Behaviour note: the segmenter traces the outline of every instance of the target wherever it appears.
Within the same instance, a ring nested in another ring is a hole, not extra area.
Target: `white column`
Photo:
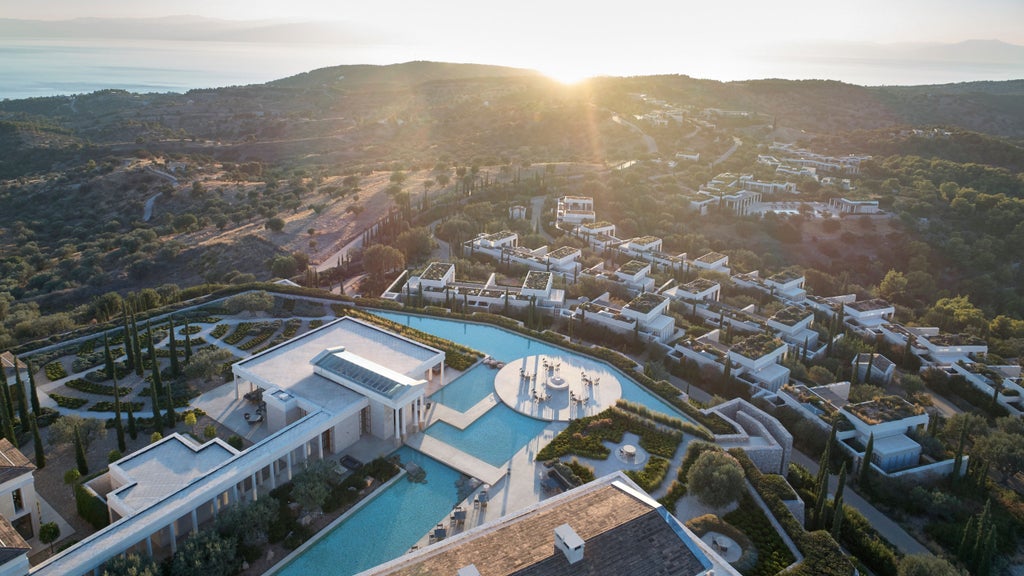
[[[445,367],[443,359],[441,363],[440,378],[440,385],[442,388],[445,384],[445,377],[444,379],[445,371]]]
[[[237,401],[240,397],[238,387],[238,379],[236,375],[233,375],[233,379],[235,391],[235,397]]]
[[[193,532],[198,532],[198,517],[197,512],[194,508],[191,512],[191,517],[193,528]]]
[[[237,483],[232,486],[231,496],[232,503],[236,504],[240,501],[240,497],[238,485]]]
[[[259,471],[252,474],[252,484],[253,488],[252,493],[252,501],[258,500],[258,479]]]
[[[399,409],[395,409],[393,413],[394,415],[394,433],[396,441],[400,439],[400,433],[399,426],[400,414]]]
[[[150,535],[146,537],[146,542],[147,554],[151,559],[153,556],[152,535]]]
[[[176,544],[176,535],[175,522],[173,522],[168,526],[168,530],[170,535],[170,540],[171,550],[172,554],[176,552],[177,549]]]
[[[323,436],[322,432],[317,435],[317,443],[319,451],[319,457],[321,460],[325,459],[324,447]]]
[[[287,476],[288,482],[292,480],[293,453],[290,450],[287,454],[287,466],[286,468],[287,472]]]
[[[278,459],[275,458],[270,465],[270,482],[272,490],[277,488],[277,463]]]

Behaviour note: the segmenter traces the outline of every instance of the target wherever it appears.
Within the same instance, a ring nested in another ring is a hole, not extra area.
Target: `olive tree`
[[[727,453],[715,451],[706,451],[699,456],[687,474],[687,483],[688,491],[694,494],[704,504],[717,508],[723,507],[735,501],[741,496],[744,489],[744,472],[738,461]]]

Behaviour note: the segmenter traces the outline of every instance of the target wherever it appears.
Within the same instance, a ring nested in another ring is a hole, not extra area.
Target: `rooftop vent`
[[[583,560],[584,555],[584,542],[576,532],[567,524],[563,524],[555,528],[555,547],[563,552],[571,565]]]
[[[481,576],[479,571],[473,563],[469,565],[459,569],[456,576]]]

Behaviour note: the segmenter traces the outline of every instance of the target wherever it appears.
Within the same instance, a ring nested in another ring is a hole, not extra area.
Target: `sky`
[[[842,49],[874,44],[953,43],[974,39],[995,39],[1024,46],[1024,0],[861,0],[854,2],[811,0],[701,0],[642,0],[612,4],[590,0],[521,0],[499,3],[477,0],[376,0],[364,2],[339,2],[335,0],[177,0],[173,3],[132,0],[0,0],[0,18],[58,20],[88,17],[113,18],[143,18],[188,15],[230,20],[337,21],[374,37],[387,48],[374,52],[377,64],[414,59],[488,63],[534,68],[566,81],[597,74],[623,75],[661,73],[681,73],[723,79],[773,75],[781,58],[813,56],[824,45]],[[756,60],[775,59],[775,66],[759,69]],[[795,71],[787,77],[809,76]]]

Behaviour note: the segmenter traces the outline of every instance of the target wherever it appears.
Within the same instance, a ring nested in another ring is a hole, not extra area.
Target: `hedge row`
[[[49,380],[54,381],[69,376],[63,365],[59,360],[46,364],[44,369],[46,375]]]
[[[651,456],[643,469],[638,471],[632,470],[626,471],[626,475],[645,491],[649,493],[658,488],[664,481],[669,469],[670,463],[668,460],[655,456]]]
[[[723,520],[733,525],[753,541],[757,551],[756,561],[752,569],[744,572],[744,576],[773,576],[779,573],[786,567],[795,562],[795,558],[760,507],[756,503],[748,492],[744,491],[738,508],[724,516]]]
[[[224,342],[230,345],[234,345],[237,344],[247,336],[255,324],[250,322],[241,322],[235,326],[234,331],[229,335],[223,338]]]
[[[223,324],[219,324],[214,327],[210,334],[214,339],[220,339],[224,337],[230,329],[229,325]]]
[[[95,383],[82,378],[76,378],[65,383],[66,386],[72,389],[87,393],[100,395],[115,396],[115,390],[113,386]],[[129,387],[118,387],[117,392],[123,396],[131,393],[132,389]]]
[[[570,454],[596,459],[606,459],[610,452],[603,442],[608,441],[615,443],[621,442],[625,432],[631,432],[640,436],[640,445],[652,454],[671,459],[682,440],[682,433],[677,431],[667,431],[643,417],[612,407],[596,415],[574,420],[546,446],[537,455],[536,459],[542,461],[549,460]]]
[[[62,408],[73,409],[77,409],[88,403],[89,401],[85,399],[65,396],[52,392],[48,395]]]
[[[747,477],[776,519],[793,541],[796,546],[805,557],[802,563],[788,574],[828,576],[850,576],[854,571],[854,565],[844,554],[836,541],[825,531],[807,532],[804,528],[802,522],[796,519],[778,496],[776,488],[765,483],[765,475],[761,473],[742,449],[735,448],[728,451],[742,464]]]
[[[115,412],[115,402],[111,401],[98,401],[88,408],[89,411],[98,412]],[[144,403],[140,402],[131,402],[131,407],[133,412],[141,411],[144,407]],[[122,414],[126,414],[128,408],[127,406],[128,402],[122,401],[121,406]]]

